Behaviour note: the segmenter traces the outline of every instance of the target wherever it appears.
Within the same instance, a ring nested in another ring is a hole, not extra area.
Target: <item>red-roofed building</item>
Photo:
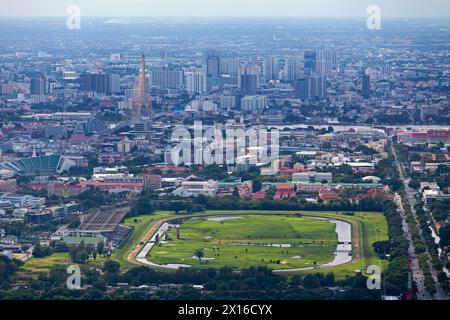
[[[103,190],[112,191],[116,191],[120,190],[129,191],[139,192],[142,191],[143,187],[143,182],[105,182],[93,181],[90,181],[86,182],[81,182],[80,184],[81,186],[90,187],[95,187],[99,188]]]
[[[325,202],[335,201],[339,200],[339,197],[332,189],[328,188],[322,188],[319,192],[319,198],[321,199]]]
[[[285,184],[281,184],[276,186],[276,190],[275,194],[273,198],[275,200],[283,200],[283,199],[296,197],[295,186],[293,185]]]
[[[243,183],[238,187],[239,196],[242,198],[249,198],[252,194],[252,183],[251,181],[247,181]]]
[[[262,200],[264,200],[266,196],[266,192],[262,191],[258,191],[254,193],[253,193],[252,197],[251,197],[253,201]]]
[[[425,132],[401,131],[397,132],[399,142],[407,144],[428,143],[450,143],[450,130],[429,130]]]
[[[48,195],[55,195],[61,197],[66,197],[75,196],[87,190],[87,188],[86,187],[81,185],[82,184],[68,184],[53,182],[49,182],[47,187],[47,191]]]
[[[88,141],[87,137],[82,133],[75,133],[71,135],[70,141],[73,143],[84,143]]]

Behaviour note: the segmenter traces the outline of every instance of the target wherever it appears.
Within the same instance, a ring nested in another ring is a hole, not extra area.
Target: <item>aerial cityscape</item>
[[[445,3],[439,12],[448,17],[383,15],[383,6],[365,6],[359,17],[265,16],[255,8],[255,15],[219,16],[182,16],[178,8],[173,17],[125,14],[102,17],[98,8],[83,16],[85,2],[79,5],[66,4],[60,16],[42,14],[18,16],[12,3],[10,16],[0,16],[0,300],[449,300],[450,285],[450,11]],[[186,307],[180,313],[203,312]],[[264,306],[247,311],[264,313]]]

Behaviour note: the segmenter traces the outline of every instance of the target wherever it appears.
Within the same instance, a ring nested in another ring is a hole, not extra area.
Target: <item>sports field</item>
[[[185,264],[201,268],[218,268],[226,266],[235,269],[239,269],[254,266],[266,266],[275,269],[281,269],[311,267],[332,261],[337,244],[337,235],[335,231],[335,225],[329,222],[309,218],[290,216],[236,216],[223,218],[198,218],[187,220],[181,227],[179,240],[173,227],[168,233],[169,240],[163,241],[151,251],[148,260],[158,264]],[[200,258],[195,255],[199,249],[205,254]]]
[[[246,259],[249,266],[259,257],[258,264],[268,265],[260,259],[269,259],[269,266],[274,269],[286,268],[286,265],[281,264],[281,260],[294,260],[294,264],[308,266],[310,262],[319,264],[330,257],[335,248],[336,234],[327,232],[335,227],[332,223],[315,221],[313,223],[322,233],[308,236],[308,222],[302,226],[294,222],[289,226],[288,222],[281,230],[288,231],[285,237],[273,231],[273,224],[262,222],[264,229],[263,236],[267,239],[256,239],[261,232],[261,228],[252,231],[256,237],[250,238],[250,242],[270,242],[274,244],[288,244],[292,243],[297,245],[291,248],[263,247],[241,244],[232,248],[244,252],[247,246]],[[300,273],[317,272],[334,272],[337,278],[343,278],[348,275],[352,275],[357,271],[364,270],[370,265],[378,265],[385,269],[387,262],[379,260],[371,247],[374,242],[388,239],[387,233],[388,227],[384,215],[379,212],[358,212],[352,215],[337,212],[262,211],[209,211],[202,213],[196,213],[195,216],[214,215],[268,215],[257,220],[270,219],[277,213],[286,216],[300,214],[305,216],[301,218],[292,216],[292,219],[308,220],[306,216],[311,216],[338,219],[351,223],[354,252],[354,256],[351,262],[338,266],[303,271]],[[136,255],[151,236],[164,221],[178,217],[184,217],[189,216],[184,214],[177,215],[172,212],[158,211],[152,214],[126,219],[124,224],[135,227],[131,234],[120,247],[112,254],[111,259],[119,262],[124,270],[140,265],[135,259]],[[39,259],[33,258],[27,261],[21,269],[26,273],[34,273],[47,272],[55,265],[67,265],[71,264],[67,253],[56,253],[48,257]],[[182,261],[177,262],[202,267],[213,267],[214,263],[221,265],[219,259],[199,261],[191,258],[194,256],[193,249],[206,249],[214,245],[210,238],[205,240],[200,232],[197,241],[200,245],[184,244],[187,255],[183,254],[183,259],[189,258],[189,263]],[[165,254],[160,252],[171,252],[163,247],[167,245],[172,246],[177,242],[175,231],[171,230],[169,234],[173,240],[150,252],[151,256],[159,252],[158,257],[151,257],[155,262],[164,263],[174,253]],[[251,229],[246,233],[237,232],[235,227],[231,227],[226,231],[231,233],[228,240],[224,233],[220,236],[223,241],[228,241],[238,239],[248,243]],[[237,259],[232,254],[228,256],[228,262],[232,266],[236,266],[235,262],[244,262],[244,253],[238,255]],[[272,251],[266,257],[258,255],[256,250]],[[183,227],[180,242],[190,234]],[[102,261],[98,257],[96,262],[90,261],[89,264],[100,265]],[[210,251],[204,250],[205,257],[212,257]],[[309,248],[320,250],[308,255]],[[303,261],[291,258],[297,255],[303,257]],[[276,263],[270,263],[270,259],[280,261],[280,266]],[[303,255],[294,253],[290,250],[303,251]],[[223,229],[227,224],[218,222]],[[202,221],[197,222],[203,231]],[[298,232],[303,239],[295,238]],[[234,223],[245,223],[239,219]],[[307,243],[309,239],[317,243]],[[300,242],[304,242],[303,247],[299,247]],[[256,228],[250,224],[247,228]],[[205,225],[212,224],[208,220]],[[281,251],[289,251],[282,255]],[[183,247],[179,246],[180,253]],[[309,230],[315,229],[310,226]]]

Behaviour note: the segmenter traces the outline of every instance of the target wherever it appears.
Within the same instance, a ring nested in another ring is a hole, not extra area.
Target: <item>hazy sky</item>
[[[381,8],[382,16],[389,17],[408,17],[417,16],[428,17],[433,16],[450,17],[450,0],[445,0],[0,0],[0,16],[65,16],[67,7],[73,4],[79,5],[83,16],[216,16],[288,16],[311,17],[346,17],[367,16],[366,10],[369,5],[375,4]]]

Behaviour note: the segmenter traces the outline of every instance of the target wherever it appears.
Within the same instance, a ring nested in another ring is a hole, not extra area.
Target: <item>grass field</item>
[[[182,225],[180,239],[176,239],[176,231],[172,228],[168,234],[171,240],[154,248],[150,253],[149,261],[159,264],[182,263],[202,268],[218,268],[226,266],[238,269],[247,267],[264,265],[276,269],[309,267],[331,261],[337,244],[337,237],[334,224],[309,218],[278,216],[246,216],[218,221],[199,219],[191,219]],[[204,258],[200,260],[194,256],[197,249],[203,250]]]
[[[64,266],[74,265],[70,260],[69,254],[65,252],[61,253],[55,253],[49,256],[41,258],[32,258],[26,261],[22,267],[21,266],[21,271],[27,273],[45,273],[49,272],[51,268],[59,265]],[[106,258],[101,256],[97,255],[95,262],[92,257],[86,265],[93,267],[101,267]]]
[[[361,259],[336,267],[320,269],[320,272],[328,272],[333,271],[338,278],[342,278],[348,275],[352,275],[357,270],[364,270],[370,265],[381,265],[383,270],[386,266],[386,262],[381,262],[373,251],[372,246],[374,242],[388,239],[387,233],[388,227],[383,214],[375,212],[365,213],[357,213],[353,216],[350,216],[335,212],[264,211],[230,211],[208,211],[204,213],[194,214],[200,216],[206,214],[266,214],[270,216],[272,214],[282,214],[287,215],[300,213],[306,216],[308,215],[341,219],[359,225],[359,237],[361,245],[360,249]],[[167,219],[178,217],[184,215],[177,215],[172,212],[158,211],[151,215],[140,216],[135,218],[127,218],[124,223],[135,228],[132,233],[122,246],[113,253],[111,259],[119,262],[121,266],[125,270],[138,265],[136,261],[129,261],[130,254],[135,247],[140,244],[143,238],[153,226]],[[25,272],[47,272],[53,265],[69,265],[70,261],[67,253],[57,253],[48,257],[40,259],[33,258],[27,261],[22,268]],[[318,270],[312,271],[302,271],[302,273],[317,272]],[[101,262],[98,257],[95,264],[100,264]],[[190,264],[195,263],[193,258]],[[182,236],[186,236],[183,231]]]

